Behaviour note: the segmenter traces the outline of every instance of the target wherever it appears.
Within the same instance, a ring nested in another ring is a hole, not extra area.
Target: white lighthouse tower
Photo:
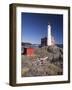
[[[52,45],[51,38],[51,26],[52,25],[48,24],[48,30],[47,41],[47,45],[50,46]]]

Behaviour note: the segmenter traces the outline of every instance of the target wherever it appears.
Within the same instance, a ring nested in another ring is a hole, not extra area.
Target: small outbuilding
[[[23,53],[21,54],[29,56],[33,56],[34,54],[35,49],[33,48],[24,48]]]

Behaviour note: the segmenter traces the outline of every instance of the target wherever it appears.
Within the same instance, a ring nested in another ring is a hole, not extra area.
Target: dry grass
[[[29,57],[22,55],[22,72],[21,73],[22,77],[26,77],[35,76],[42,76],[55,75],[62,74],[62,69],[61,68],[57,66],[52,63],[51,63],[47,60],[44,61],[42,65],[40,60],[33,60],[32,59],[32,57]],[[34,59],[34,56],[33,58]]]

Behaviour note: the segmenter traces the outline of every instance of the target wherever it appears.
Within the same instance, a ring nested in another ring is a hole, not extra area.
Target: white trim
[[[46,82],[57,81],[61,81],[68,80],[68,47],[67,49],[68,45],[68,11],[66,10],[56,9],[52,9],[44,8],[46,9],[42,8],[34,8],[28,7],[30,8],[26,7],[22,8],[24,7],[17,7],[16,12],[17,16],[16,14],[17,20],[16,18],[17,22],[16,20],[17,24],[17,43],[16,41],[17,45],[16,48],[17,46],[16,56],[17,54],[16,65],[17,66],[16,69],[17,67],[16,74],[16,83],[24,83],[39,82]],[[37,77],[23,77],[25,78],[21,77],[21,12],[25,12],[36,13],[51,14],[63,14],[63,45],[64,43],[63,52],[64,52],[63,55],[63,75],[55,76],[51,76]]]

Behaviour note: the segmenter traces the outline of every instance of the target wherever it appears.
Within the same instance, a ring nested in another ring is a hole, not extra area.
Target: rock
[[[51,46],[49,46],[47,50],[49,51],[47,52],[55,53],[60,52],[60,48],[55,45]]]
[[[48,51],[48,61],[52,61],[54,57],[53,54],[54,53],[49,53]]]
[[[25,56],[22,56],[22,76],[29,77],[35,76],[39,76],[54,75],[62,75],[63,71],[63,48],[61,48],[55,45],[51,46],[49,46],[38,48],[36,50],[35,55],[37,55],[33,58]],[[49,58],[46,58],[47,57]]]

